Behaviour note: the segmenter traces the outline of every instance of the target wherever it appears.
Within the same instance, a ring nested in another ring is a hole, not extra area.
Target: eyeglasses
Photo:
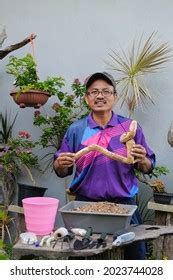
[[[94,89],[90,91],[87,92],[87,95],[94,98],[95,96],[96,98],[99,94],[100,93],[105,97],[110,97],[114,92],[110,90],[105,88],[105,89],[100,90],[98,89]]]

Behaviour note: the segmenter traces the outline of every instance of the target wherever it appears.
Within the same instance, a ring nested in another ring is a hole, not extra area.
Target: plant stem
[[[33,185],[36,185],[36,181],[34,179],[30,170],[27,166],[27,165],[24,164],[25,167],[29,175],[31,180],[33,183]]]

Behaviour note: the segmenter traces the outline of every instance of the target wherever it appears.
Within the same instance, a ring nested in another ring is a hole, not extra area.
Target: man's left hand
[[[136,164],[138,162],[143,163],[141,162],[145,162],[146,158],[146,151],[144,147],[142,145],[138,144],[134,144],[131,151],[131,154],[135,159]]]
[[[146,150],[142,145],[138,144],[134,144],[133,148],[132,146],[131,155],[134,157],[135,161],[136,165],[137,163],[137,169],[144,173],[148,173],[151,170],[152,164],[149,158],[147,158],[146,153],[147,155]]]

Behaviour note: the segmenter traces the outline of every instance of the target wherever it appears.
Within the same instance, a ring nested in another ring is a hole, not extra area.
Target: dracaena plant
[[[170,48],[168,43],[159,43],[155,36],[156,34],[154,31],[148,38],[147,40],[143,42],[142,36],[138,43],[135,39],[131,47],[127,53],[123,50],[120,52],[116,50],[112,50],[109,54],[110,60],[106,62],[109,66],[111,70],[116,71],[119,75],[117,79],[117,88],[120,94],[120,99],[122,100],[121,104],[122,106],[125,102],[128,106],[130,116],[134,111],[139,104],[143,108],[147,99],[153,103],[154,103],[154,99],[144,79],[146,74],[150,74],[158,72],[163,66],[167,62],[172,58],[172,49]]]
[[[17,117],[17,113],[15,116],[11,122],[11,120],[10,116],[7,111],[3,114],[4,113],[0,113],[0,144],[5,144],[9,141],[7,140],[12,137],[12,131],[15,124]]]
[[[40,111],[35,111],[34,121],[34,125],[42,127],[42,132],[40,136],[39,141],[40,145],[44,148],[49,148],[47,153],[45,154],[44,158],[47,159],[47,164],[45,170],[52,165],[53,155],[60,146],[61,142],[66,131],[70,124],[76,120],[81,118],[87,114],[88,114],[89,110],[87,106],[84,101],[83,97],[86,90],[85,84],[81,83],[79,79],[75,79],[71,86],[71,90],[69,93],[65,92],[58,96],[57,97],[57,102],[54,103],[52,107],[52,113],[50,114],[41,113]]]

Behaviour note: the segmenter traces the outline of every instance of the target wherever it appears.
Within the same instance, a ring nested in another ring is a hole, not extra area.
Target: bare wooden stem
[[[26,38],[22,41],[13,45],[11,45],[2,50],[0,50],[0,59],[2,59],[6,56],[11,52],[20,48],[21,48],[30,42],[30,41],[35,39],[36,37],[36,35],[32,34]]]

